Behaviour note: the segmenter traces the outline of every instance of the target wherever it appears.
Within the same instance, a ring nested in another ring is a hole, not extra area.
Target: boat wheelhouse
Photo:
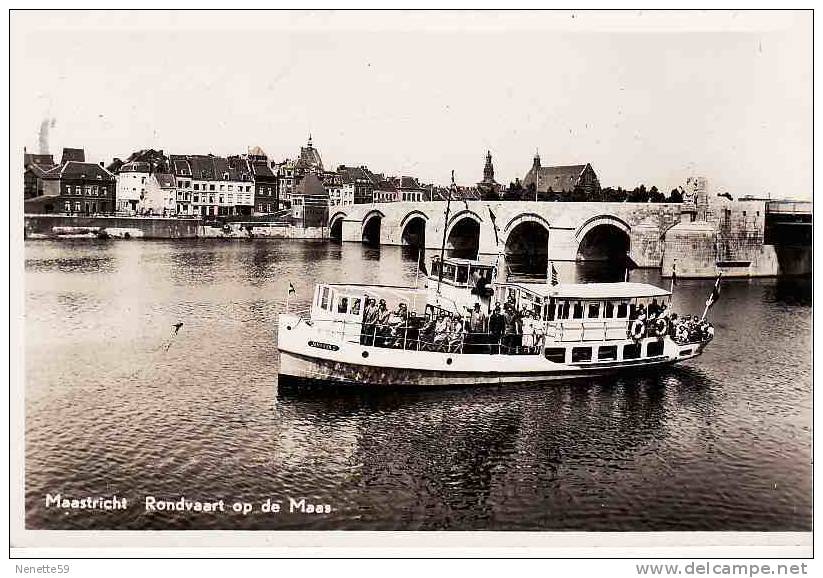
[[[653,285],[638,283],[547,284],[495,281],[497,270],[493,263],[463,259],[435,260],[422,288],[347,284],[317,284],[309,312],[280,315],[278,342],[281,360],[280,376],[341,385],[423,386],[486,385],[544,381],[599,375],[634,368],[669,364],[698,356],[713,337],[713,327],[704,319],[678,316],[671,311],[671,292]]]

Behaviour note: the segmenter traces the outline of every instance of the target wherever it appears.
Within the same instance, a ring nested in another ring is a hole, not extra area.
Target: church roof
[[[322,172],[323,168],[322,161],[318,150],[312,146],[311,137],[310,137],[306,147],[301,147],[300,155],[295,165],[295,168],[306,170],[313,169],[318,169]]]
[[[538,173],[535,172],[535,167],[532,167],[523,179],[523,186],[527,187],[533,183],[537,184],[537,190],[543,192],[548,191],[550,187],[554,192],[568,192],[573,191],[588,164],[575,165],[540,167],[537,168]]]

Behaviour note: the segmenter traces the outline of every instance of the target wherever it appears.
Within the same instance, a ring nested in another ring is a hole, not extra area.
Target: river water
[[[416,256],[398,248],[296,241],[26,241],[25,252],[26,525],[34,529],[308,529],[661,531],[666,530],[811,530],[812,482],[811,284],[809,280],[727,280],[711,315],[717,336],[702,357],[655,374],[505,389],[341,393],[304,395],[277,393],[276,315],[284,308],[289,281],[297,288],[292,305],[307,306],[315,281],[387,283],[414,282]],[[114,511],[46,509],[46,494],[74,498],[116,495],[128,499],[128,508]],[[224,500],[229,512],[146,512],[146,495],[162,500]],[[681,280],[675,290],[674,309],[699,314],[713,281]],[[329,514],[289,512],[289,498],[332,507]],[[563,265],[561,276],[598,277],[598,268]],[[632,279],[664,284],[654,271],[633,271]],[[268,499],[284,505],[280,513],[262,512],[259,506]],[[231,512],[234,501],[254,504],[252,513]],[[171,325],[184,323],[175,337]]]

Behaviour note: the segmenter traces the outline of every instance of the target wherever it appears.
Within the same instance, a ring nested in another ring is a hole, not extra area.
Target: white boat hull
[[[278,340],[280,352],[280,381],[313,384],[330,384],[342,386],[398,386],[433,387],[493,386],[575,379],[613,374],[619,372],[659,367],[695,357],[702,352],[704,344],[694,344],[685,348],[666,338],[663,355],[650,358],[579,363],[556,363],[536,354],[522,355],[465,354],[408,350],[365,346],[355,342],[338,340],[295,316],[283,315],[280,320]]]

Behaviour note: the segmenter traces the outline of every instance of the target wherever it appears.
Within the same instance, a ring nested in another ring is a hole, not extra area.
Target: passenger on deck
[[[527,352],[531,353],[533,350],[535,342],[535,320],[530,311],[524,309],[521,315],[522,319],[522,333],[521,344],[523,349]]]
[[[505,348],[503,353],[515,353],[520,341],[520,335],[522,326],[519,314],[515,308],[511,303],[507,303],[504,313],[505,333],[503,341]]]
[[[443,351],[447,348],[450,329],[450,323],[445,313],[440,312],[438,316],[434,331],[434,338],[433,343],[435,351]]]
[[[406,303],[399,303],[396,309],[389,316],[387,322],[389,330],[389,334],[391,339],[389,345],[393,347],[403,348],[404,342],[405,332],[408,326],[408,311]]]
[[[465,330],[462,318],[457,316],[452,318],[449,331],[448,342],[448,350],[451,352],[460,352],[464,339]]]
[[[648,315],[649,319],[655,319],[658,315],[660,311],[660,307],[657,301],[657,299],[653,299],[648,309]]]
[[[481,309],[480,303],[475,303],[473,308],[470,312],[468,319],[468,330],[469,334],[465,337],[466,347],[464,347],[464,351],[472,353],[483,352],[483,344],[486,340],[483,335],[486,331],[486,318]]]
[[[501,341],[505,330],[505,319],[501,311],[501,307],[500,302],[496,303],[493,311],[489,319],[488,326],[490,346],[490,353],[499,354]]]
[[[435,329],[436,321],[435,317],[432,315],[427,317],[424,324],[419,333],[419,346],[420,350],[429,351],[433,350],[433,346],[435,334]]]
[[[636,315],[636,319],[640,320],[645,322],[647,319],[647,314],[645,306],[643,303],[642,303],[638,305]]]
[[[364,310],[364,315],[361,333],[360,343],[364,345],[369,346],[374,346],[376,325],[378,318],[378,309],[374,299],[372,298],[367,298]]]
[[[390,313],[387,307],[385,299],[380,299],[378,307],[377,332],[376,331],[377,337],[375,340],[375,346],[385,347],[390,336],[390,329],[388,321],[389,321]]]

